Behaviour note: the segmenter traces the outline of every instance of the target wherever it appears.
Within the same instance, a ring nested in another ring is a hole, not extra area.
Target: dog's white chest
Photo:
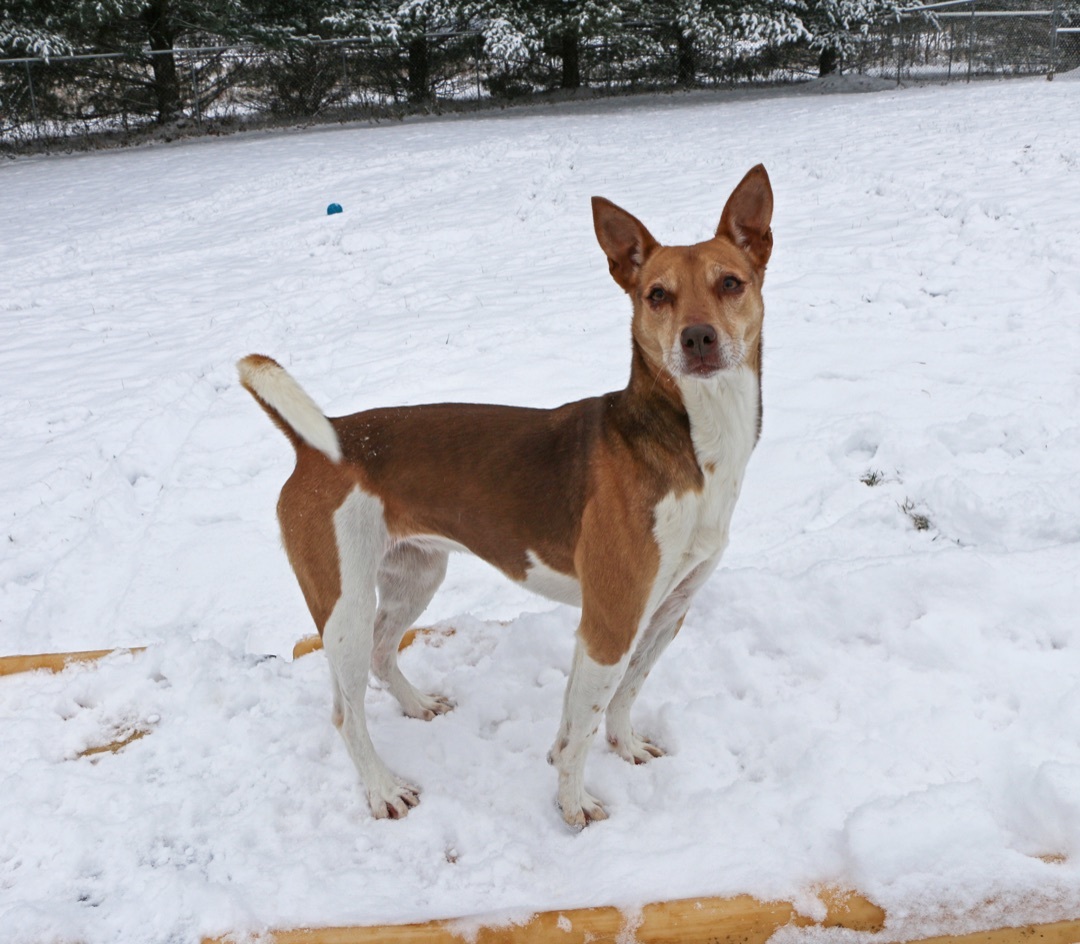
[[[702,491],[666,496],[655,508],[654,533],[661,552],[660,584],[670,590],[698,565],[709,560],[717,561],[727,545],[730,523],[747,464],[756,441],[759,410],[759,389],[756,375],[747,368],[705,380],[688,379],[680,384],[691,423],[691,433],[698,462],[705,476]]]

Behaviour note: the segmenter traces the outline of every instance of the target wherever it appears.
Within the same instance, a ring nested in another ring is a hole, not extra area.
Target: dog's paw
[[[560,791],[557,802],[558,808],[571,830],[582,830],[591,823],[597,823],[601,820],[606,820],[608,816],[607,811],[602,803],[588,791],[584,790],[573,796],[565,796]]]
[[[419,805],[419,789],[404,782],[396,780],[390,784],[368,791],[368,797],[373,816],[377,819],[402,819],[408,814],[409,810]]]
[[[584,790],[580,795],[572,800],[560,797],[558,804],[564,820],[571,829],[578,831],[584,828],[591,823],[607,819],[608,815],[601,802]]]
[[[620,756],[629,762],[636,764],[643,764],[655,758],[665,756],[666,752],[652,741],[631,731],[629,736],[619,736],[608,733],[608,741],[613,750]]]
[[[454,709],[455,703],[445,696],[415,692],[413,696],[401,702],[403,710],[408,717],[429,721],[440,715],[448,713]]]

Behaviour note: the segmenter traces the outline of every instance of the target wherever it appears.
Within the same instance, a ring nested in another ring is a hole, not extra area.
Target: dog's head
[[[746,365],[757,371],[764,306],[761,291],[772,246],[771,220],[774,200],[769,179],[762,164],[750,170],[729,197],[713,238],[690,246],[661,246],[638,219],[602,197],[592,198],[595,231],[615,281],[630,295],[634,306],[633,337],[655,371],[666,371],[675,379],[711,376]]]

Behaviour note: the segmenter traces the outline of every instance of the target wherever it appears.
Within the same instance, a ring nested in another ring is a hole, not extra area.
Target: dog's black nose
[[[683,329],[681,336],[682,347],[686,353],[693,353],[699,356],[704,357],[714,352],[717,339],[717,334],[714,328],[707,324],[696,324]]]

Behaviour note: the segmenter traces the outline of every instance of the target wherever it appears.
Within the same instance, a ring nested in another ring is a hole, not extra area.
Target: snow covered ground
[[[381,922],[742,893],[812,902],[815,885],[854,887],[887,908],[892,935],[1080,916],[1080,84],[1063,78],[846,95],[781,92],[620,100],[394,125],[252,135],[111,153],[16,160],[0,167],[0,515],[0,654],[148,644],[95,666],[0,679],[0,924],[5,942],[187,942],[231,930]],[[311,624],[275,533],[274,504],[293,452],[234,379],[234,360],[254,350],[278,357],[331,414],[388,404],[464,399],[547,406],[622,386],[628,373],[628,303],[611,280],[592,232],[588,196],[601,193],[638,215],[662,241],[691,242],[711,234],[730,188],[760,160],[776,188],[775,250],[767,284],[764,435],[751,463],[727,555],[640,697],[635,722],[671,754],[634,769],[596,743],[587,776],[613,817],[574,835],[561,824],[545,754],[556,731],[576,612],[524,594],[479,563],[460,558],[422,623],[457,629],[407,651],[403,664],[418,686],[451,695],[458,709],[428,724],[403,718],[385,690],[369,694],[372,736],[389,766],[423,787],[422,804],[403,822],[373,822],[335,729],[324,657],[287,658]],[[80,750],[143,726],[153,732],[115,755],[78,759]]]

